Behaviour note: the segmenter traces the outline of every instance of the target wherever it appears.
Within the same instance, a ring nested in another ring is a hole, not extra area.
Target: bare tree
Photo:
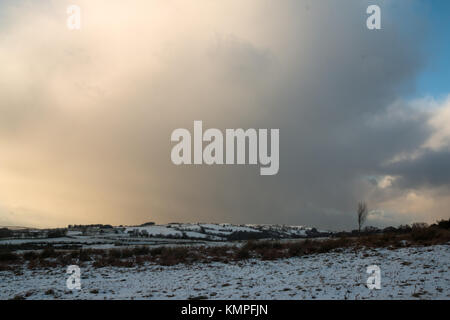
[[[357,211],[358,225],[358,229],[359,233],[361,232],[361,228],[364,223],[366,219],[368,214],[368,210],[367,205],[365,202],[359,202],[358,204]]]

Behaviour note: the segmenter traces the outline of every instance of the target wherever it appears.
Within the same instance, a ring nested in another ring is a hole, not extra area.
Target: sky
[[[450,31],[450,2],[443,0],[433,0],[424,2],[426,15],[428,18],[429,28],[432,35],[428,37],[425,49],[428,55],[428,60],[425,68],[421,72],[417,81],[417,88],[416,97],[423,96],[429,96],[439,98],[445,97],[450,91]]]
[[[68,30],[66,8],[74,1],[56,0],[16,0],[0,2],[0,225],[55,227],[71,224],[101,223],[130,225],[153,221],[160,223],[178,222],[267,223],[306,225],[334,230],[356,228],[356,208],[358,201],[366,201],[370,210],[367,225],[382,226],[421,222],[431,223],[450,216],[450,78],[449,4],[445,1],[392,1],[287,0],[282,2],[263,0],[230,1],[186,0],[145,0],[74,0],[81,9],[81,30]],[[193,130],[194,120],[202,120],[204,128],[275,128],[280,130],[280,167],[277,175],[259,176],[259,165],[175,166],[171,160],[171,133],[178,128]],[[381,30],[368,30],[366,9],[372,3],[381,7]]]

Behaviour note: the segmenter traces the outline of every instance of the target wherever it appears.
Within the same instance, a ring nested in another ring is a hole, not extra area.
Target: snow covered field
[[[393,250],[383,249],[364,250],[356,253],[349,250],[339,253],[334,252],[273,261],[250,260],[243,262],[218,263],[166,266],[148,264],[133,268],[120,268],[116,267],[94,268],[88,264],[81,268],[81,290],[68,290],[66,286],[67,275],[65,268],[28,270],[24,268],[15,272],[7,271],[0,272],[0,299],[8,299],[20,296],[29,299],[179,299],[197,298],[218,299],[450,299],[450,244],[427,247],[412,247]],[[381,290],[369,290],[365,284],[370,275],[365,272],[368,265],[378,265],[381,270]]]

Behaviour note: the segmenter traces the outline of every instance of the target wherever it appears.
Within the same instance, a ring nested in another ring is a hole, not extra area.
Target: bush
[[[157,248],[153,248],[149,250],[150,255],[154,256],[161,255],[163,250],[163,248],[161,247],[155,247]]]
[[[304,244],[299,242],[294,242],[296,243],[291,243],[288,248],[288,255],[291,257],[297,256],[301,256],[305,253]]]
[[[274,248],[273,248],[263,251],[261,258],[263,260],[275,260],[280,259],[285,257],[284,251]]]
[[[15,261],[19,260],[19,256],[17,254],[10,252],[0,252],[0,261],[3,262],[8,262]]]
[[[134,256],[135,250],[136,249],[111,249],[108,254],[109,256],[110,257],[116,259],[129,258]]]
[[[245,245],[238,249],[238,250],[236,254],[237,259],[245,260],[250,258],[250,251]]]
[[[122,255],[121,254],[121,250],[117,249],[112,249],[110,250],[109,251],[109,257],[117,259],[120,259]]]
[[[206,252],[215,257],[226,257],[230,254],[228,253],[231,249],[233,249],[227,246],[215,246],[213,247],[205,248],[207,249]]]
[[[54,295],[55,293],[53,289],[47,289],[49,290],[45,291],[45,295]]]
[[[261,252],[267,249],[279,249],[283,248],[283,246],[280,242],[276,241],[267,241],[269,240],[259,241],[250,240],[246,242],[246,244],[242,247],[245,248],[251,251],[259,251]]]
[[[411,238],[415,241],[428,241],[434,239],[437,235],[437,231],[436,229],[431,227],[427,227],[427,225],[423,223],[414,223],[412,227],[411,236]]]
[[[91,261],[91,253],[93,252],[86,250],[79,250],[79,254],[78,257],[79,261],[88,262],[86,261]]]
[[[50,238],[56,238],[65,237],[66,235],[66,229],[51,229],[53,230],[49,230],[47,237]]]
[[[441,220],[437,222],[437,225],[439,228],[449,230],[450,228],[450,219],[446,220]]]
[[[101,257],[97,260],[93,262],[93,267],[97,268],[101,268],[109,266],[118,267],[123,267],[130,268],[134,266],[135,265],[134,261],[130,260],[124,260],[118,259],[111,257]]]
[[[27,261],[33,260],[38,258],[38,254],[37,256],[36,252],[32,251],[29,251],[23,254],[23,258]]]
[[[6,238],[11,237],[13,236],[13,232],[10,230],[6,228],[0,228],[0,238]]]
[[[40,253],[39,257],[43,259],[47,258],[54,257],[57,255],[54,249],[52,248],[46,248]]]
[[[165,248],[162,253],[161,256],[163,257],[167,257],[172,256],[177,259],[182,260],[183,260],[188,256],[189,250],[188,248],[184,247],[176,247],[172,248]]]
[[[148,247],[144,246],[139,246],[141,247],[137,247],[133,249],[133,251],[134,255],[138,256],[142,255],[146,255],[150,253],[150,249]]]
[[[121,258],[129,258],[134,256],[134,251],[131,249],[122,249],[121,252]]]
[[[76,264],[75,260],[71,258],[71,255],[69,254],[65,254],[67,255],[62,255],[57,258],[57,263],[64,266]],[[81,261],[85,261],[87,260],[83,260]]]
[[[424,229],[428,228],[428,224],[423,222],[419,223],[413,223],[412,226],[412,231],[420,229]]]

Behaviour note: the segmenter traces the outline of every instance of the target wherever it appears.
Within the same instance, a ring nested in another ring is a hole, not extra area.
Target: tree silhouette
[[[364,201],[358,203],[357,211],[358,225],[358,230],[359,234],[361,232],[361,228],[364,223],[366,219],[368,214],[368,210],[367,205]]]

